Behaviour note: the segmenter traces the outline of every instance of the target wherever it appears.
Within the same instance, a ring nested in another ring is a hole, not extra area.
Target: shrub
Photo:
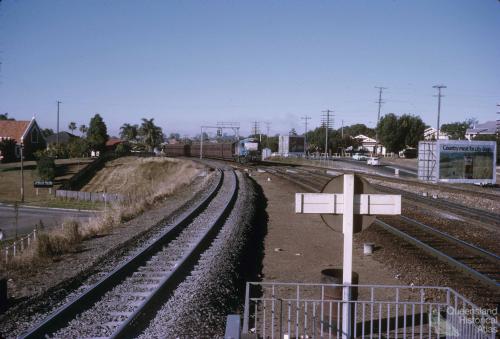
[[[131,148],[131,146],[127,143],[120,143],[122,144],[118,144],[116,148],[115,153],[118,156],[124,156],[130,154]]]
[[[53,180],[55,177],[55,164],[54,159],[50,157],[42,156],[41,158],[37,160],[37,170],[41,180]]]

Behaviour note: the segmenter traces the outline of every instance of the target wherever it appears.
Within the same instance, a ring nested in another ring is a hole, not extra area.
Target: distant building
[[[496,121],[489,121],[482,124],[478,124],[472,128],[466,130],[466,131],[465,135],[466,139],[471,140],[478,135],[495,135],[496,133],[497,124]]]
[[[111,139],[110,137],[106,143],[106,150],[110,150],[111,151],[115,150],[118,145],[124,142],[122,140],[118,138],[114,138],[112,137]]]
[[[15,155],[16,159],[20,160],[21,154],[21,144],[23,147],[23,157],[28,160],[34,159],[34,153],[38,150],[46,148],[46,141],[42,134],[40,129],[34,117],[29,121],[0,120],[0,139],[11,139],[16,141],[15,150]]]
[[[57,145],[58,137],[59,135],[59,144],[62,145],[66,145],[70,143],[70,141],[79,138],[79,137],[75,135],[65,131],[61,131],[61,132],[54,134],[51,135],[46,137],[47,148],[55,147]]]
[[[304,137],[300,136],[280,135],[279,138],[279,147],[278,151],[279,155],[284,157],[295,156],[304,154]]]
[[[376,140],[367,136],[361,134],[354,137],[361,145],[357,150],[360,151],[365,151],[374,154],[378,154],[385,155],[386,153],[386,149],[382,144],[378,143],[378,146]]]
[[[424,130],[424,140],[436,140],[437,138],[437,131],[435,128],[431,127],[430,127]],[[447,133],[440,131],[439,132],[439,140],[449,140],[449,136]]]

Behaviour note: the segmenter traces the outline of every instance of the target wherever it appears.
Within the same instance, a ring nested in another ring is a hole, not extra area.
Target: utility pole
[[[500,118],[497,118],[496,123],[496,129],[497,137],[499,137],[500,129]],[[500,103],[497,103],[498,111],[496,112],[499,116],[500,114]]]
[[[301,117],[301,120],[304,120],[305,125],[304,140],[304,154],[307,154],[307,140],[308,124],[308,120],[309,120],[312,118],[310,117],[306,115],[307,116]]]
[[[58,100],[57,103],[57,126],[56,143],[58,147],[59,145],[59,117],[60,109],[60,105],[62,102]]]
[[[253,124],[253,129],[252,127],[253,132],[252,134],[256,136],[258,133],[259,135],[259,140],[261,143],[261,136],[260,127],[260,123],[258,121],[254,121]]]
[[[328,109],[324,111],[323,110],[322,123],[324,124],[325,128],[325,159],[327,158],[328,152],[328,137],[329,129],[332,125],[333,127],[333,110]]]
[[[265,122],[266,126],[266,148],[269,148],[268,140],[269,136],[270,126],[271,123],[268,121]]]
[[[440,117],[441,101],[441,97],[443,97],[443,95],[441,93],[441,89],[446,88],[448,88],[447,87],[441,84],[442,85],[436,85],[432,87],[438,89],[438,96],[437,94],[438,100],[438,105],[437,124],[436,140],[439,141],[440,123]]]
[[[24,144],[22,138],[21,141],[20,149],[21,163],[21,203],[24,203],[24,164],[23,160],[24,156],[23,152]]]
[[[381,107],[384,102],[382,99],[382,93],[384,89],[388,89],[387,88],[379,86],[375,86],[375,88],[379,89],[379,98],[377,102],[375,103],[378,103],[378,107],[377,124],[376,128],[377,127],[380,120]],[[376,129],[376,139],[375,154],[378,154],[378,144],[379,144],[377,128]]]

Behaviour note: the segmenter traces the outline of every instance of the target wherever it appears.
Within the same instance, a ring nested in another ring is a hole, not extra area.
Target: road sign
[[[53,187],[53,182],[51,181],[34,181],[34,187],[37,188],[49,188]]]
[[[356,229],[360,230],[373,222],[376,214],[393,215],[401,214],[401,195],[384,195],[368,193],[371,189],[366,181],[352,174],[345,174],[330,181],[323,190],[324,193],[296,193],[296,213],[309,213],[320,214],[325,222],[336,230],[342,230],[344,236],[343,257],[343,284],[348,286],[343,287],[342,327],[343,339],[351,338],[351,314],[350,310],[351,290],[349,286],[352,282],[352,268],[353,234]]]

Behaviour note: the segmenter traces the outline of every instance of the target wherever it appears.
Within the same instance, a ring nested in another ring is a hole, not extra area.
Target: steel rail
[[[455,259],[441,251],[390,225],[380,220],[376,219],[374,223],[415,246],[423,250],[429,254],[451,265],[465,273],[477,279],[498,290],[500,290],[500,283],[492,279],[484,274],[465,264]],[[409,222],[427,232],[438,236],[444,240],[452,243],[476,253],[482,257],[486,257],[490,260],[498,262],[499,258],[496,254],[491,253],[478,247],[455,238],[445,233],[407,217],[401,216],[399,217],[403,220]],[[301,183],[293,179],[291,175],[286,175],[281,172],[279,176],[314,192],[320,192],[320,189],[314,187],[306,184]]]
[[[459,269],[463,272],[481,281],[498,290],[500,289],[500,283],[494,280],[482,273],[464,264],[441,251],[419,240],[400,230],[395,227],[388,224],[380,220],[376,219],[374,223],[393,234],[401,238],[440,260],[441,260]]]
[[[63,327],[71,320],[90,307],[108,291],[121,282],[155,253],[159,251],[164,245],[174,239],[182,230],[187,225],[199,214],[205,209],[217,194],[222,186],[224,178],[223,172],[219,170],[220,175],[218,183],[210,192],[206,198],[181,215],[175,225],[164,232],[159,238],[114,270],[73,300],[58,309],[32,328],[19,337],[24,338],[40,338],[55,332]]]
[[[182,281],[196,263],[199,257],[209,246],[219,230],[223,225],[225,220],[231,211],[236,201],[238,193],[238,180],[234,171],[229,171],[232,173],[233,189],[230,200],[223,210],[217,216],[215,221],[209,227],[206,233],[198,240],[190,251],[183,256],[179,264],[167,275],[162,280],[159,285],[144,301],[139,307],[114,333],[110,338],[128,338],[135,334],[137,334],[144,328],[147,323],[147,319],[161,304],[161,300],[166,299],[165,296],[170,295],[181,280]]]

